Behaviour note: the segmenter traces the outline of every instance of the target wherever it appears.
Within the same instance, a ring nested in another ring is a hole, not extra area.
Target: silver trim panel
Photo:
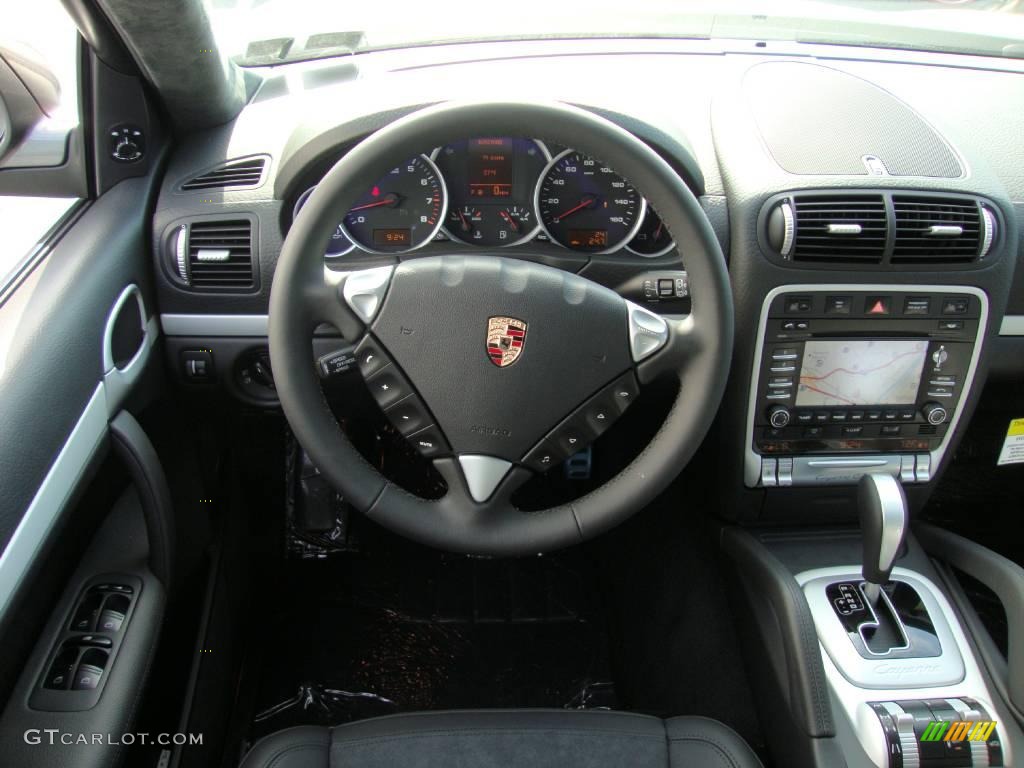
[[[268,315],[194,314],[160,314],[160,324],[166,336],[211,336],[264,337],[268,335]]]
[[[357,271],[349,274],[342,287],[342,294],[345,301],[356,315],[366,324],[371,323],[378,311],[389,286],[391,278],[395,268],[391,266],[386,266]]]
[[[744,484],[748,487],[757,487],[761,474],[761,456],[753,448],[754,425],[759,387],[761,363],[765,342],[769,309],[775,297],[783,293],[832,292],[932,292],[969,294],[978,298],[981,306],[978,334],[975,339],[971,359],[963,382],[961,395],[946,433],[937,449],[930,452],[930,474],[934,474],[940,463],[957,428],[962,412],[959,405],[969,396],[983,345],[989,317],[989,304],[987,294],[982,290],[973,286],[951,285],[917,285],[839,283],[835,284],[790,284],[777,286],[766,295],[762,305],[751,372],[744,449]],[[1021,334],[1024,335],[1024,317],[1022,317]],[[794,482],[800,484],[795,471]]]
[[[83,412],[54,461],[0,557],[0,617],[6,613],[11,599],[20,586],[47,539],[50,532],[91,460],[107,435],[108,409],[105,388],[101,382],[96,387]]]
[[[1000,336],[1024,336],[1024,315],[1008,315],[1003,318],[1000,329]]]
[[[638,363],[654,354],[667,343],[669,336],[668,324],[663,317],[634,303],[627,300],[628,325],[629,341],[633,362]]]
[[[143,371],[158,337],[160,329],[155,316],[149,318],[141,292],[137,285],[133,284],[125,288],[116,301],[108,315],[103,336],[103,381],[106,389],[108,412],[111,417],[117,413],[128,394]],[[143,337],[138,349],[131,359],[122,367],[117,367],[114,362],[112,346],[114,327],[118,316],[123,307],[131,298],[135,299],[143,332]]]
[[[483,503],[490,497],[506,475],[512,464],[505,460],[490,456],[482,455],[460,455],[459,459],[470,495],[477,503]]]

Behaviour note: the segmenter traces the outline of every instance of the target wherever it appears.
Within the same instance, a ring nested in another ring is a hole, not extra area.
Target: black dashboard
[[[869,58],[864,49],[801,47],[801,51],[693,48],[680,41],[548,42],[443,46],[435,50],[379,52],[339,66],[320,62],[266,73],[266,78],[238,119],[184,142],[171,158],[154,215],[153,254],[160,275],[159,300],[172,363],[187,385],[206,386],[182,375],[181,356],[198,349],[213,349],[227,389],[246,398],[235,372],[265,343],[268,300],[277,255],[292,223],[329,167],[370,133],[428,104],[459,97],[451,85],[471,71],[475,77],[509,77],[537,86],[537,97],[568,101],[610,119],[658,151],[697,196],[727,258],[735,303],[736,342],[719,422],[708,442],[737,462],[722,462],[720,478],[732,488],[774,489],[735,505],[738,517],[763,515],[801,499],[799,487],[783,490],[777,463],[769,482],[762,482],[756,456],[784,452],[792,430],[778,436],[760,400],[765,396],[765,322],[774,298],[804,291],[814,301],[813,317],[793,321],[827,327],[826,302],[853,296],[861,322],[841,324],[845,337],[877,336],[884,323],[866,313],[865,294],[898,301],[931,296],[935,324],[946,320],[937,308],[945,297],[982,296],[986,314],[969,341],[979,354],[964,365],[951,415],[970,415],[989,369],[1015,376],[1024,326],[1024,275],[1013,273],[1021,249],[1016,220],[1024,210],[1024,156],[1020,72],[1009,62],[920,54]],[[349,211],[338,211],[338,228],[325,249],[326,269],[348,271],[443,253],[490,253],[541,262],[581,274],[661,313],[684,314],[690,305],[684,260],[640,190],[599,159],[525,135],[509,124],[506,136],[453,136],[450,143],[395,162]],[[591,76],[567,93],[546,85],[583,66]],[[635,90],[601,87],[620,80],[626,64],[633,82],[660,84]],[[956,430],[957,420],[940,429],[942,459]],[[814,332],[806,327],[789,329],[801,351]],[[930,355],[939,329],[920,323]],[[837,498],[818,491],[812,501],[826,511]],[[939,468],[931,464],[918,485],[927,486]],[[929,422],[917,409],[909,422]],[[854,434],[841,424],[835,435]]]

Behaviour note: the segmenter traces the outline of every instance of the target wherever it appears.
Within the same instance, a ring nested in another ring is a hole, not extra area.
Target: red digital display
[[[386,246],[405,246],[409,244],[411,239],[410,229],[406,228],[390,228],[386,229],[373,229],[372,237],[375,245]]]
[[[607,230],[593,229],[570,229],[568,232],[569,245],[572,247],[587,248],[603,248],[607,247],[608,241],[608,234]]]
[[[511,139],[501,138],[485,138],[468,141],[468,195],[473,198],[511,198],[513,181],[513,143]]]

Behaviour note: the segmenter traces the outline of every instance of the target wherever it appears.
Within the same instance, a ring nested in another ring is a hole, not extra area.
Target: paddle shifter
[[[863,475],[858,485],[857,499],[863,542],[863,562],[864,594],[874,606],[878,603],[881,587],[889,581],[894,562],[905,535],[907,523],[907,508],[905,494],[898,480],[890,474],[872,473]]]

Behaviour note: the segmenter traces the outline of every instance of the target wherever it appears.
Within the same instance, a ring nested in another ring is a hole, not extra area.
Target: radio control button
[[[528,453],[524,459],[524,463],[533,469],[538,472],[543,472],[560,463],[565,457],[550,441],[545,440]]]
[[[864,425],[847,425],[842,428],[842,434],[845,436],[857,436],[862,434],[864,429]]]
[[[930,397],[947,398],[953,397],[953,389],[950,387],[931,387],[926,394]]]
[[[903,315],[928,315],[931,310],[931,297],[912,296],[905,298],[903,310]]]
[[[769,387],[775,389],[780,389],[791,388],[793,385],[793,381],[792,377],[780,376],[769,378],[768,385]]]
[[[899,419],[902,421],[912,421],[915,419],[916,413],[914,409],[904,409],[899,412]]]
[[[888,424],[881,427],[881,435],[886,436],[896,436],[900,435],[902,427],[899,424],[889,425]]]
[[[939,403],[931,402],[925,404],[922,409],[922,414],[928,423],[934,425],[939,425],[945,422],[949,416],[946,407]]]
[[[830,413],[827,411],[819,411],[814,413],[814,420],[820,423],[827,422],[830,417]]]
[[[803,433],[803,437],[808,438],[820,438],[823,432],[823,428],[819,426],[812,426],[804,429]]]
[[[942,310],[942,315],[959,314],[966,314],[969,307],[969,299],[965,297],[947,297],[943,299]]]
[[[769,372],[773,374],[778,374],[795,373],[796,367],[791,364],[783,364],[781,365],[774,365],[769,367]]]
[[[776,390],[768,392],[765,396],[766,399],[771,400],[787,400],[791,399],[792,395],[791,391],[787,390]]]
[[[812,411],[803,410],[798,412],[797,413],[796,418],[798,423],[805,424],[812,423],[814,415]]]
[[[634,375],[628,372],[617,380],[605,390],[602,394],[608,397],[609,401],[614,404],[620,414],[626,410],[636,398],[639,392],[639,388]]]
[[[850,411],[849,417],[851,421],[863,421],[866,414],[862,411],[855,411]]]
[[[831,415],[831,420],[835,422],[843,422],[847,420],[848,416],[847,411],[834,411]]]
[[[881,411],[874,410],[870,411],[867,411],[865,415],[868,421],[877,421],[881,420],[882,415]]]
[[[827,296],[825,304],[825,313],[828,315],[847,315],[851,314],[852,308],[852,296]]]
[[[798,356],[796,348],[776,348],[771,355],[771,359],[775,361],[781,361],[796,360]]]
[[[791,415],[787,408],[780,406],[773,406],[769,408],[767,415],[768,420],[772,427],[779,429],[785,427],[790,423]]]
[[[962,330],[964,327],[964,321],[960,320],[944,320],[938,322],[938,329],[947,331],[958,330]]]
[[[412,387],[398,371],[394,365],[389,364],[381,369],[366,382],[371,393],[381,408],[385,410],[412,393]]]
[[[450,450],[445,441],[439,429],[435,426],[431,425],[414,434],[407,438],[412,445],[424,456],[429,458],[446,453]]]
[[[385,413],[397,430],[405,437],[419,432],[432,423],[423,404],[417,396],[413,395],[400,401],[388,409]]]
[[[898,412],[894,410],[888,410],[883,413],[883,419],[886,421],[894,421],[898,419]]]
[[[806,313],[811,311],[812,307],[812,301],[810,297],[806,296],[799,296],[795,297],[787,297],[785,305],[786,312],[791,314],[796,313]]]

